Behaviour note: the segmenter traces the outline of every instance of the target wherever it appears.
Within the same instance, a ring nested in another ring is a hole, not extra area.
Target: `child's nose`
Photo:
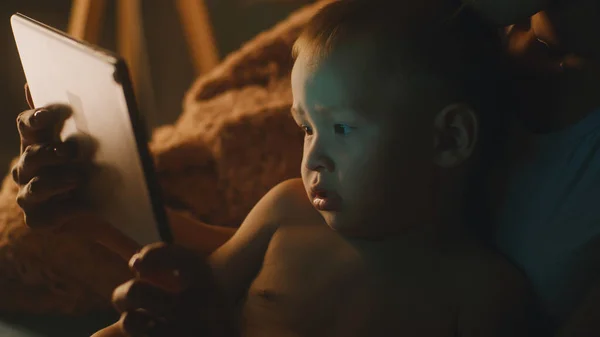
[[[326,154],[326,153],[320,145],[315,142],[305,154],[305,164],[307,169],[313,171],[321,172],[322,171],[330,172],[334,171],[335,167],[334,163],[330,156]]]

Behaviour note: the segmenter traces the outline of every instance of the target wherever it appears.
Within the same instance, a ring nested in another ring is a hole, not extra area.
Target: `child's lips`
[[[312,188],[311,191],[311,200],[313,205],[317,210],[322,211],[338,211],[341,206],[341,197],[337,193],[319,188]]]

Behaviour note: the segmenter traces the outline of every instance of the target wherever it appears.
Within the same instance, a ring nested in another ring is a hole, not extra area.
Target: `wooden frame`
[[[116,0],[117,52],[124,58],[128,66],[132,82],[140,108],[147,117],[149,124],[156,115],[149,59],[146,46],[142,13],[142,0]],[[187,43],[192,62],[198,75],[206,73],[215,67],[220,61],[208,10],[204,0],[175,0],[175,4]],[[103,22],[106,12],[106,0],[72,0],[72,6],[68,29],[68,33],[74,37],[97,45],[101,36]]]
[[[196,69],[197,74],[202,74],[207,72],[214,68],[219,62],[219,55],[213,31],[209,13],[204,0],[175,0],[176,4],[190,51],[192,61]]]
[[[97,44],[99,40],[101,30],[102,22],[104,18],[106,7],[106,0],[73,0],[68,27],[68,33],[76,38],[87,41],[91,43]]]

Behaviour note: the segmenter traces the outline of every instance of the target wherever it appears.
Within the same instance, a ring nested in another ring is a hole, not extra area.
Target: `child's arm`
[[[196,219],[184,213],[175,210],[167,209],[167,213],[170,225],[174,238],[175,243],[197,253],[201,256],[207,256],[214,252],[219,247],[229,240],[237,230],[236,228],[225,227],[210,225]]]
[[[130,266],[138,277],[118,287],[113,294],[113,303],[122,316],[119,324],[98,334],[102,336],[118,329],[133,335],[154,333],[167,336],[185,335],[220,336],[236,335],[234,319],[231,314],[231,307],[250,283],[260,268],[265,253],[272,237],[281,223],[297,214],[295,204],[306,197],[302,183],[298,180],[290,180],[280,184],[267,193],[252,210],[234,236],[210,256],[208,266],[195,253],[176,245],[154,244],[144,247],[130,262]]]
[[[208,261],[212,269],[217,282],[221,287],[228,299],[234,302],[238,300],[258,272],[271,239],[281,223],[288,217],[293,217],[296,213],[292,211],[300,198],[306,198],[301,179],[292,179],[281,183],[272,189],[257,203],[233,237],[210,256]]]
[[[210,225],[204,223],[178,211],[166,209],[170,227],[174,238],[174,243],[194,252],[200,256],[205,257],[209,255],[233,236],[237,229]],[[86,235],[92,238],[97,242],[119,255],[123,260],[128,261],[141,247],[134,241],[116,229],[92,214],[85,217],[81,222],[87,224],[84,226],[80,226],[86,233]]]
[[[185,214],[174,210],[167,209],[170,227],[173,233],[175,243],[201,256],[211,255],[208,260],[213,268],[218,282],[223,285],[229,295],[237,292],[231,289],[241,289],[239,285],[249,282],[249,277],[258,270],[270,239],[280,221],[287,215],[291,202],[291,197],[305,197],[302,182],[297,179],[283,182],[271,189],[253,208],[239,229],[208,225]],[[140,247],[117,231],[108,226],[101,226],[105,230],[99,231],[98,242],[121,255],[127,262]]]

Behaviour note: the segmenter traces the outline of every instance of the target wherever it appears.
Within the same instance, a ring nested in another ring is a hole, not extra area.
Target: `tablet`
[[[97,147],[93,161],[99,169],[93,173],[89,185],[84,194],[96,212],[124,234],[142,245],[160,241],[171,242],[172,236],[169,228],[148,146],[147,126],[138,110],[126,64],[119,56],[90,44],[77,40],[58,30],[18,13],[11,16],[11,25],[25,75],[35,108],[43,107],[55,103],[66,104],[72,107],[73,115],[66,122],[61,135],[62,139],[83,134],[92,138]]]

